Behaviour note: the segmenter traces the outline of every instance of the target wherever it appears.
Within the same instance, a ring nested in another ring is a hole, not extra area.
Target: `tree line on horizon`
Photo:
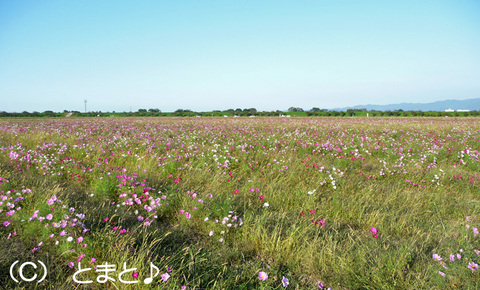
[[[411,110],[405,111],[400,109],[391,111],[386,109],[386,111],[361,109],[349,109],[345,111],[341,111],[322,109],[315,107],[309,110],[305,110],[299,107],[291,107],[286,111],[258,111],[254,108],[220,110],[216,110],[204,112],[193,111],[189,109],[178,109],[173,112],[162,112],[159,108],[139,109],[134,112],[108,112],[96,111],[86,112],[64,110],[63,112],[54,112],[50,110],[42,112],[33,111],[33,112],[24,111],[20,113],[12,112],[0,111],[0,117],[66,117],[69,113],[71,117],[127,117],[131,116],[144,117],[167,117],[171,116],[186,117],[238,116],[240,117],[251,116],[280,116],[284,115],[297,116],[342,117],[358,116],[381,117],[421,117],[468,116],[479,116],[479,111],[475,110],[464,112],[425,111],[415,110]]]

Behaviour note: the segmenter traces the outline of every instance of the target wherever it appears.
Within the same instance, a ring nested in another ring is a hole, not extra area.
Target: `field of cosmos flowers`
[[[0,120],[0,285],[7,288],[72,289],[270,289],[407,289],[480,288],[480,246],[478,232],[480,225],[480,121],[475,118],[179,118],[7,119]],[[29,261],[38,266],[27,265],[18,266]],[[26,279],[19,279],[20,271]]]

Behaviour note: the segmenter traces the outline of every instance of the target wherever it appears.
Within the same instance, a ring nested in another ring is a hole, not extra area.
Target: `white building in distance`
[[[456,111],[457,112],[469,112],[470,110],[459,109],[457,110]],[[454,110],[450,108],[448,109],[446,109],[445,112],[455,112],[455,110]]]

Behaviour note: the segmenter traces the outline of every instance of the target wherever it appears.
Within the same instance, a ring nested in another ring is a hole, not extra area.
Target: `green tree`
[[[45,111],[44,110],[44,115],[48,117],[54,117],[55,115],[55,113],[53,111],[49,110]]]

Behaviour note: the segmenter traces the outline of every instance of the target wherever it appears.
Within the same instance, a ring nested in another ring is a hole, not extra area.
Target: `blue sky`
[[[428,102],[449,99],[480,98],[480,1],[256,1],[0,1],[0,112],[84,110],[84,99],[88,100],[87,109],[95,111],[124,111],[153,108],[168,112],[181,108],[199,111],[252,108],[259,110],[285,110],[292,106],[309,109],[313,107],[330,108],[367,104],[386,104],[404,102]]]

